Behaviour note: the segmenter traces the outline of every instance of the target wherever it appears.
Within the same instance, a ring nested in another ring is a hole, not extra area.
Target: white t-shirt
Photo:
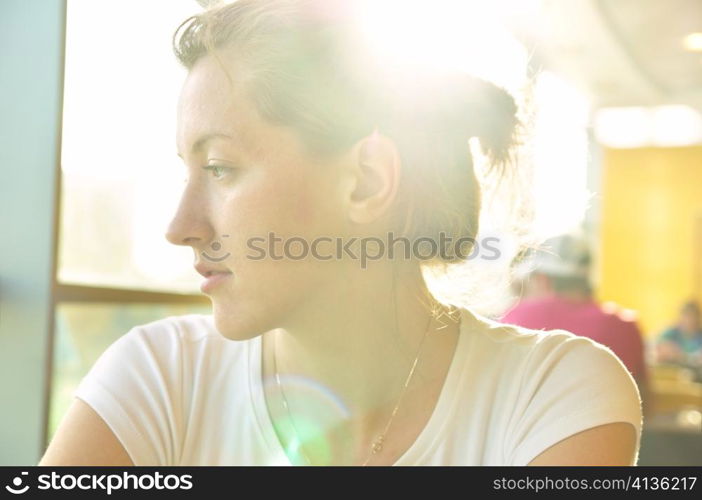
[[[462,309],[461,331],[455,354],[433,414],[416,440],[395,465],[524,465],[552,445],[576,433],[605,423],[628,422],[636,428],[638,457],[642,422],[640,396],[635,382],[620,360],[606,346],[562,330],[543,331],[502,324]],[[226,339],[216,329],[212,315],[191,314],[169,317],[133,328],[108,347],[81,382],[74,394],[94,408],[116,435],[136,465],[290,465],[274,429],[265,403],[261,373],[261,336],[240,342]]]

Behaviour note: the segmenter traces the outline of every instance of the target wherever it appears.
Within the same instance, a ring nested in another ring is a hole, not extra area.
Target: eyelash
[[[203,167],[204,170],[213,171],[214,173],[215,169],[220,169],[227,172],[232,172],[230,171],[236,170],[234,168],[217,165],[208,165]],[[216,180],[220,180],[224,177],[222,176],[214,176],[213,178]]]

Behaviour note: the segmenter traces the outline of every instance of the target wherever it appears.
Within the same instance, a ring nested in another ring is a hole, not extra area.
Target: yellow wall
[[[619,150],[605,149],[603,160],[600,267],[598,299],[614,301],[624,307],[638,310],[640,324],[649,338],[675,319],[681,301],[700,293],[695,273],[699,273],[702,254],[695,250],[696,238],[695,234],[702,226],[702,147],[650,148]]]

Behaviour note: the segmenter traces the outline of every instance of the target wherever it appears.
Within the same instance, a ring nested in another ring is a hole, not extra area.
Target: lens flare
[[[312,379],[297,375],[280,375],[280,383],[284,396],[288,403],[289,412],[282,408],[277,409],[271,418],[285,452],[291,463],[305,465],[309,457],[317,465],[326,465],[332,463],[334,452],[328,436],[349,418],[350,413],[347,407],[339,397],[327,387]],[[265,389],[275,392],[279,390],[274,376],[268,376],[264,382]]]
[[[429,7],[426,3],[415,0],[359,0],[355,13],[364,39],[371,53],[393,65],[407,65],[442,70],[463,71],[489,80],[510,90],[515,90],[525,82],[527,55],[525,47],[513,36],[505,25],[500,10],[489,3],[470,0],[438,0]]]

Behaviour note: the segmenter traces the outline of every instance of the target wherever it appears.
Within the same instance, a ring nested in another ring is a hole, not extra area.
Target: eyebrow
[[[223,138],[232,140],[233,138],[227,134],[219,133],[208,133],[199,138],[193,145],[191,149],[191,154],[201,151],[204,146],[211,140],[217,138]],[[177,156],[182,157],[181,153],[177,151]]]

